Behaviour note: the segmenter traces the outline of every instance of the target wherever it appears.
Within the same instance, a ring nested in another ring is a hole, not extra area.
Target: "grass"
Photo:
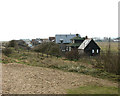
[[[84,86],[77,88],[72,89],[68,89],[67,92],[69,94],[118,94],[118,88],[117,87],[113,87],[99,86],[91,85],[93,86],[88,85],[90,86]]]
[[[118,75],[106,72],[105,70],[98,68],[95,67],[96,62],[95,58],[97,57],[83,57],[79,59],[80,60],[73,62],[75,61],[71,61],[61,57],[59,58],[57,58],[53,56],[52,57],[49,55],[48,59],[46,54],[42,54],[44,55],[43,58],[41,53],[37,53],[32,51],[28,52],[24,50],[20,50],[19,54],[18,52],[14,50],[12,54],[8,57],[3,55],[2,57],[3,59],[2,58],[2,63],[17,63],[26,64],[26,65],[42,67],[53,68],[65,71],[72,72],[80,73],[88,75],[93,75],[91,76],[98,77],[104,79],[104,78],[106,79],[113,80],[117,81],[118,79]],[[104,49],[104,53],[107,50],[108,42],[97,42],[100,47],[101,47],[103,51]],[[117,50],[118,46],[117,48],[118,43],[116,42],[111,42],[111,50],[115,52],[117,52]],[[101,64],[100,65],[101,67]]]
[[[95,61],[94,62],[94,57],[86,58],[88,57],[80,58],[80,60],[75,62],[73,61],[67,60],[63,58],[57,58],[53,56],[51,58],[49,55],[48,59],[46,54],[45,56],[45,53],[43,58],[40,53],[32,52],[20,51],[22,52],[18,53],[14,51],[15,52],[8,57],[3,55],[3,61],[1,62],[6,63],[19,63],[28,65],[32,66],[45,67],[49,68],[53,68],[69,72],[73,72],[89,75],[96,77],[98,77],[103,79],[107,78],[106,79],[117,81],[118,77],[118,75],[113,74],[103,71],[105,70],[100,69],[96,69],[93,64]]]
[[[97,69],[94,65],[95,62],[96,64],[95,57],[85,57],[81,58],[77,61],[71,61],[64,58],[57,58],[53,56],[52,57],[49,55],[48,59],[46,54],[44,54],[43,58],[41,55],[43,54],[34,52],[33,51],[29,52],[21,50],[19,53],[16,51],[15,51],[8,57],[3,54],[2,59],[2,63],[17,63],[26,64],[26,65],[42,67],[53,68],[69,72],[74,72],[82,74],[89,75],[100,78],[105,79],[107,79],[117,81],[119,75],[114,74],[106,72],[105,70],[98,68]],[[67,92],[69,94],[117,94],[118,92],[118,88],[114,87],[99,86],[95,85],[87,85],[89,86],[84,86],[77,88],[72,89],[68,89]],[[98,42],[98,45],[103,49],[101,50],[105,52],[107,49],[108,43],[106,42]],[[111,50],[114,52],[118,52],[117,45],[119,43],[115,43],[111,42]]]
[[[106,52],[108,50],[109,46],[109,42],[97,42],[97,43],[100,47],[103,52]],[[110,49],[111,47],[111,52],[118,52],[118,42],[110,42],[110,47],[111,45]]]

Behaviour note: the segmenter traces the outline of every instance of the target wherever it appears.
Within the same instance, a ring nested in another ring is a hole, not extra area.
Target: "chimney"
[[[85,39],[88,39],[88,36],[85,36]]]
[[[80,34],[76,34],[76,37],[80,36],[78,35]]]

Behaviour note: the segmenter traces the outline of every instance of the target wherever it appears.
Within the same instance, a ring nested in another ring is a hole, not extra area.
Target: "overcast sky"
[[[78,33],[82,36],[95,37],[117,37],[118,35],[118,1],[120,0],[0,0],[0,33],[1,33],[0,37],[0,41],[25,38],[46,38],[50,36],[55,36],[55,34],[74,34]]]

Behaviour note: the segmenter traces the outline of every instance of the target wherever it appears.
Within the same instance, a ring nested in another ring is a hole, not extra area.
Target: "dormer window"
[[[63,39],[60,39],[60,43],[63,43]]]

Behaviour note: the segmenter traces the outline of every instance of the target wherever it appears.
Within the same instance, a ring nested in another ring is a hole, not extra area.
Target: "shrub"
[[[58,45],[57,44],[55,45],[50,47],[49,52],[49,54],[58,55],[60,54],[60,50]]]
[[[16,40],[11,40],[10,42],[9,40],[8,47],[16,47],[17,45]]]
[[[8,56],[13,53],[13,52],[12,48],[6,47],[6,48],[2,50],[3,54],[7,56]]]
[[[97,57],[96,60],[96,65],[94,65],[98,68],[104,69],[106,71],[112,73],[118,74],[118,70],[119,72],[118,68],[119,66],[118,65],[118,61],[119,57],[118,59],[118,54],[114,53],[103,53],[105,54],[101,54],[101,56]]]
[[[59,55],[60,54],[59,51],[59,45],[55,43],[51,42],[46,42],[48,43],[43,43],[37,46],[33,49],[34,51],[43,53],[48,54],[55,55]]]
[[[10,43],[7,44],[7,47],[11,47],[15,49],[16,50],[28,50],[29,52],[30,48],[28,45],[29,44],[24,43],[26,42],[22,40],[12,40],[8,42]]]
[[[73,50],[68,52],[66,52],[65,57],[70,60],[76,60],[74,59],[78,60],[79,58],[79,54],[77,49]]]

